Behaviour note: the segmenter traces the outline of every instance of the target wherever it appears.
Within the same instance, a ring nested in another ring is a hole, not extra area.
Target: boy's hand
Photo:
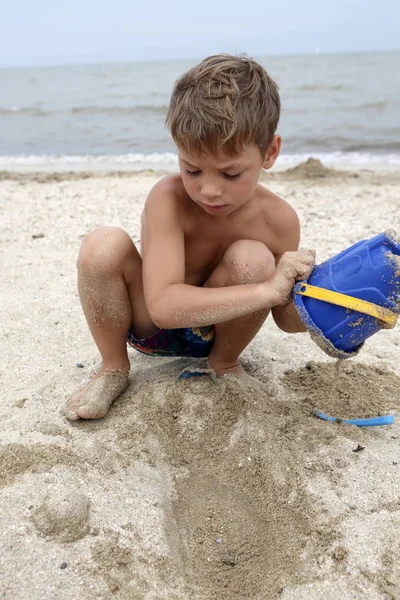
[[[274,275],[269,281],[272,288],[272,294],[274,306],[284,305],[290,301],[293,288],[296,281],[307,280],[313,270],[315,263],[315,251],[311,250],[302,250],[291,252],[285,252],[282,256],[276,268]]]

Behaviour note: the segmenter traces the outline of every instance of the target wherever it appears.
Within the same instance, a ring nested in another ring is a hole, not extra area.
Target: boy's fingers
[[[312,271],[314,267],[314,263],[309,261],[303,263],[298,266],[298,277],[301,278],[308,278]]]
[[[303,249],[305,250],[301,250],[298,252],[305,253],[303,254],[307,255],[311,256],[315,258],[315,250],[311,249]]]

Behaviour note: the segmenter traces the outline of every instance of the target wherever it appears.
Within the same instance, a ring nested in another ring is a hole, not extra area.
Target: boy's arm
[[[281,275],[273,282],[216,288],[203,288],[185,284],[184,234],[181,222],[181,207],[180,202],[169,189],[155,187],[151,193],[146,203],[144,218],[145,222],[143,245],[143,280],[146,305],[153,321],[158,327],[167,328],[196,327],[224,322],[264,308],[270,308],[281,302],[293,285],[299,270],[304,269],[309,257],[297,261],[290,257],[286,269],[281,269]]]
[[[298,217],[293,208],[284,202],[284,209],[281,213],[280,218],[280,223],[282,228],[281,235],[282,245],[280,254],[276,258],[276,265],[278,265],[285,251],[294,251],[298,250],[300,239],[300,225]],[[275,322],[280,329],[288,333],[306,332],[307,330],[298,314],[297,310],[292,299],[285,304],[273,307],[271,312]]]

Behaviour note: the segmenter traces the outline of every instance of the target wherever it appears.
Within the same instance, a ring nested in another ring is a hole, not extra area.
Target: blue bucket
[[[362,240],[334,257],[316,266],[306,284],[343,294],[369,302],[398,314],[400,313],[400,239],[392,229],[367,240]],[[298,312],[314,341],[329,355],[336,358],[347,358],[357,354],[365,340],[384,327],[385,323],[377,318],[364,313],[300,294],[303,283],[295,284],[293,296]]]

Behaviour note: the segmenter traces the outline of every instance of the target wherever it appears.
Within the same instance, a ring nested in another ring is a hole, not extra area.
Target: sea
[[[0,169],[33,170],[94,170],[98,169],[137,170],[174,170],[177,166],[176,149],[164,122],[173,85],[177,78],[199,60],[167,60],[156,62],[141,62],[36,68],[0,69]],[[314,54],[290,56],[256,57],[279,85],[282,104],[282,115],[278,130],[283,139],[282,150],[276,168],[286,168],[302,162],[309,157],[318,158],[328,166],[400,169],[400,51],[386,52],[339,54]]]

